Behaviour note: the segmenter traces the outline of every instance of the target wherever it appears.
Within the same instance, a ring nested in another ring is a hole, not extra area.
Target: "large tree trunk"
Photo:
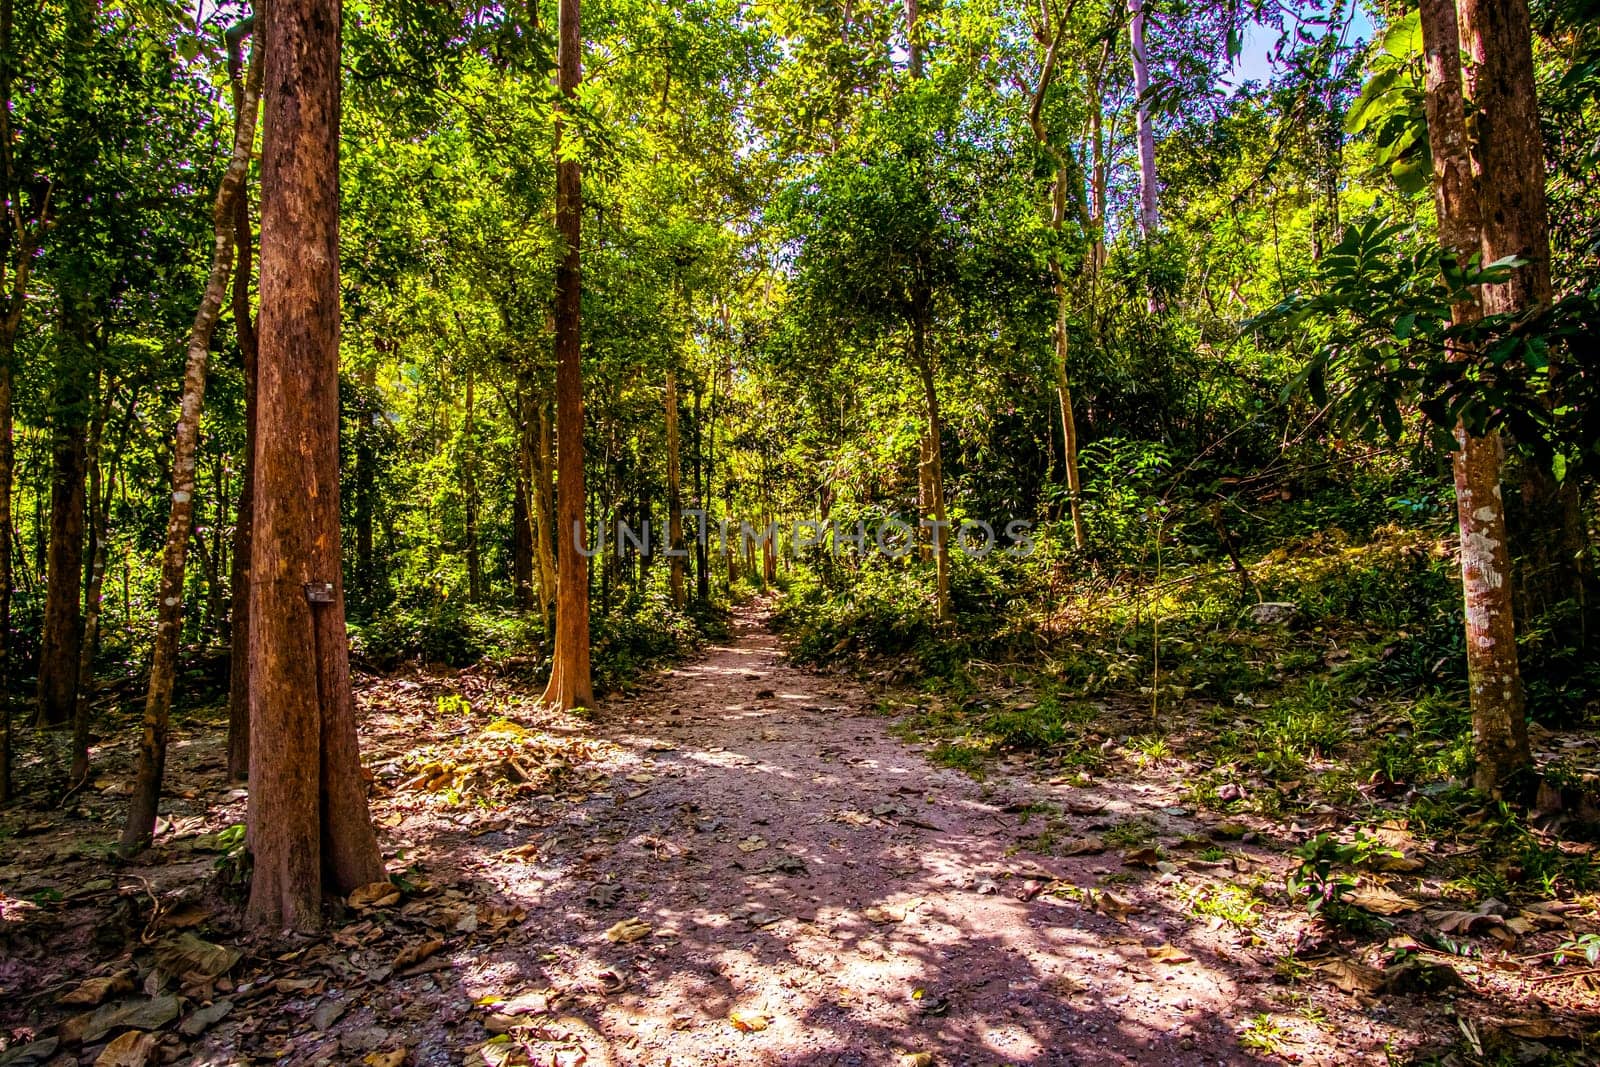
[[[584,428],[580,330],[580,245],[581,205],[580,166],[576,160],[561,158],[562,113],[558,110],[555,135],[557,164],[556,223],[565,247],[556,272],[555,344],[557,359],[557,464],[559,540],[556,621],[552,672],[542,700],[561,709],[593,704],[589,641],[588,566],[582,549],[587,545],[585,529]],[[558,89],[563,99],[563,111],[575,97],[580,78],[581,44],[579,0],[559,0]]]
[[[1153,236],[1158,226],[1158,205],[1154,136],[1148,101],[1150,84],[1148,60],[1145,43],[1146,14],[1143,0],[1128,0],[1130,18],[1130,35],[1136,94],[1136,135],[1138,151],[1138,178],[1139,208],[1137,216],[1139,229],[1143,236]]]
[[[1466,82],[1474,113],[1473,159],[1482,214],[1481,251],[1485,264],[1512,255],[1527,261],[1505,283],[1483,286],[1482,302],[1485,315],[1517,313],[1551,301],[1550,248],[1543,147],[1538,114],[1528,0],[1460,0],[1461,40],[1468,59]],[[1515,576],[1519,615],[1529,621],[1578,597],[1585,617],[1594,609],[1594,577],[1576,482],[1558,482],[1547,469],[1525,462],[1511,519],[1517,553]],[[1563,372],[1559,362],[1550,369],[1558,404]]]
[[[678,396],[676,372],[670,367],[666,373],[665,400],[665,428],[667,452],[668,536],[668,549],[670,565],[670,586],[672,601],[675,607],[681,610],[686,604],[685,571],[682,520],[680,438],[678,420]]]
[[[1506,517],[1500,482],[1501,446],[1497,435],[1475,437],[1459,424],[1453,466],[1458,513],[1465,621],[1466,650],[1478,788],[1494,793],[1530,760],[1510,588]],[[1420,15],[1427,64],[1425,101],[1433,161],[1435,198],[1441,244],[1463,264],[1480,248],[1481,212],[1468,152],[1455,0],[1422,0]],[[1465,300],[1451,310],[1457,325],[1475,322],[1482,316],[1478,300]],[[1452,358],[1470,355],[1458,349]]]
[[[262,188],[258,426],[250,619],[252,737],[247,833],[254,859],[247,922],[258,931],[319,926],[324,889],[342,894],[383,877],[384,869],[372,827],[361,769],[348,658],[339,534],[339,244],[340,0],[274,0],[264,12],[262,49],[264,66]]]
[[[261,64],[252,57],[242,107],[236,115],[232,152],[213,205],[213,255],[208,279],[187,341],[185,372],[174,445],[171,494],[158,595],[158,614],[133,792],[119,848],[127,854],[148,846],[155,824],[163,775],[170,713],[183,626],[183,600],[186,558],[193,524],[197,450],[210,346],[230,280],[236,228],[236,202],[245,184],[254,139],[258,98],[262,81]]]
[[[937,618],[947,621],[952,616],[949,585],[949,544],[951,539],[946,510],[942,471],[942,422],[935,377],[931,358],[926,349],[926,327],[920,318],[913,326],[913,360],[918,371],[924,394],[926,419],[927,463],[930,496],[929,503],[936,568],[936,596]]]

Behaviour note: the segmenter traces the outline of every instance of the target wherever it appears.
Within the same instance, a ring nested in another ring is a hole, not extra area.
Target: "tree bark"
[[[933,520],[932,533],[936,566],[936,607],[938,620],[947,621],[952,617],[949,589],[949,534],[942,474],[942,424],[935,376],[931,358],[926,349],[926,326],[919,314],[913,325],[913,361],[918,370],[924,394],[926,415],[927,463],[930,495],[928,512]]]
[[[465,408],[462,429],[460,462],[464,502],[465,550],[468,574],[468,602],[479,603],[485,595],[479,536],[479,513],[480,505],[476,473],[477,444],[475,433],[475,371],[469,367],[465,380]]]
[[[210,346],[230,280],[236,228],[236,202],[246,182],[256,126],[256,103],[262,83],[261,63],[252,57],[241,108],[236,115],[232,151],[213,205],[213,255],[207,282],[188,337],[184,379],[174,445],[170,502],[158,595],[157,620],[133,791],[119,849],[128,855],[147,846],[154,830],[163,776],[171,705],[183,626],[183,597],[187,553],[193,524],[197,450]]]
[[[540,396],[536,401],[537,411],[537,445],[534,470],[534,504],[538,533],[535,545],[538,566],[541,621],[546,631],[550,633],[551,615],[556,599],[556,574],[555,549],[557,538],[554,526],[554,505],[552,439],[548,403]]]
[[[667,452],[668,542],[671,596],[674,607],[681,610],[686,605],[685,558],[680,553],[684,553],[682,519],[680,440],[678,418],[678,390],[675,370],[669,367],[666,373],[665,398],[665,428]]]
[[[1058,240],[1052,244],[1049,262],[1057,308],[1054,326],[1054,382],[1062,429],[1064,470],[1067,483],[1069,511],[1076,547],[1081,550],[1088,544],[1082,516],[1077,432],[1067,367],[1068,351],[1068,314],[1071,295],[1059,251],[1067,213],[1067,188],[1071,173],[1065,151],[1053,145],[1043,115],[1043,103],[1058,68],[1058,59],[1064,28],[1053,23],[1048,3],[1042,3],[1038,36],[1046,50],[1038,82],[1032,95],[1029,113],[1030,126],[1040,146],[1052,158],[1054,175],[1051,188],[1050,225]],[[1099,146],[1099,132],[1097,124],[1094,132],[1095,152]],[[1093,105],[1097,123],[1099,104]]]
[[[102,605],[111,494],[106,485],[114,480],[104,477],[102,444],[111,405],[109,383],[105,397],[100,404],[91,427],[88,449],[89,460],[87,497],[89,562],[86,578],[76,700],[73,721],[72,764],[68,779],[76,785],[89,775],[89,729],[95,685],[94,663],[99,643],[99,623]],[[134,400],[130,397],[129,412]]]
[[[1502,451],[1498,435],[1475,437],[1460,423],[1456,430],[1458,448],[1452,459],[1458,514],[1468,676],[1476,763],[1474,785],[1495,794],[1530,760],[1511,595],[1508,541],[1500,475]],[[1480,248],[1482,219],[1479,193],[1469,157],[1455,0],[1421,0],[1420,17],[1426,62],[1425,103],[1433,162],[1435,200],[1441,244],[1460,262],[1466,262]],[[1483,312],[1476,298],[1454,305],[1451,319],[1459,325],[1477,321]],[[1470,353],[1457,349],[1451,357],[1464,358]]]
[[[1552,301],[1549,229],[1542,136],[1539,122],[1528,0],[1460,0],[1460,37],[1467,56],[1466,91],[1474,108],[1472,156],[1482,215],[1481,250],[1484,264],[1512,255],[1527,261],[1506,282],[1483,286],[1482,303],[1485,315],[1516,314]],[[1537,463],[1523,463],[1517,501],[1511,516],[1517,553],[1514,582],[1520,616],[1529,621],[1578,597],[1582,609],[1580,623],[1594,608],[1595,579],[1575,481],[1561,482]],[[1563,368],[1552,364],[1553,402],[1558,402]],[[1581,642],[1587,634],[1571,635]]]
[[[565,110],[575,98],[581,74],[580,0],[559,0],[558,89],[563,101],[555,125],[557,180],[555,214],[564,249],[556,271],[555,345],[557,360],[557,498],[559,539],[556,620],[552,673],[542,699],[547,704],[565,709],[593,704],[589,641],[588,566],[582,548],[586,547],[581,337],[580,264],[581,194],[579,162],[562,156],[561,145]]]
[[[339,248],[340,0],[274,0],[264,12],[262,50],[264,66],[258,425],[250,617],[252,739],[247,833],[254,860],[246,923],[260,931],[317,928],[324,889],[343,894],[385,875],[365,798],[348,661],[339,532]]]
[[[53,452],[46,579],[46,600],[39,661],[37,721],[40,726],[59,726],[70,722],[75,709],[82,632],[81,599],[83,564],[87,451],[87,390],[82,377],[89,350],[83,339],[82,311],[73,293],[62,293],[63,347],[67,349],[58,360],[56,394],[53,413]]]
[[[250,301],[253,244],[247,182],[235,202],[235,237],[236,259],[232,293],[232,311],[243,362],[245,425],[245,441],[239,499],[235,519],[230,618],[230,666],[228,764],[229,777],[237,782],[248,777],[249,759],[249,617],[257,413],[257,382],[258,348]],[[235,112],[241,112],[244,92],[243,78],[234,76]]]
[[[1150,83],[1145,37],[1146,16],[1144,0],[1128,0],[1130,18],[1130,35],[1136,94],[1136,135],[1138,150],[1138,183],[1139,201],[1138,224],[1141,235],[1149,238],[1158,228],[1158,200],[1153,127],[1148,102]]]

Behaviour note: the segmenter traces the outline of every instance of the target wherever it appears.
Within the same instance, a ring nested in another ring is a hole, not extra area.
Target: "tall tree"
[[[249,773],[249,630],[248,623],[256,422],[256,374],[258,349],[250,292],[254,271],[249,183],[247,179],[234,201],[234,274],[231,290],[234,327],[241,353],[244,391],[244,440],[240,486],[233,537],[230,619],[228,768],[230,778],[243,781]],[[254,15],[230,27],[226,34],[230,86],[235,116],[243,112],[248,74],[241,53],[243,36],[254,31]],[[259,110],[259,84],[256,105]]]
[[[361,771],[349,667],[340,558],[338,461],[339,421],[338,377],[340,322],[339,246],[340,0],[274,0],[263,13],[263,134],[258,414],[250,614],[250,781],[247,832],[254,862],[247,921],[258,930],[317,927],[324,888],[343,894],[384,874],[370,818]]]
[[[213,245],[209,273],[187,341],[184,377],[172,459],[172,482],[157,605],[157,620],[134,786],[119,848],[130,853],[147,846],[154,829],[165,761],[168,729],[183,625],[183,596],[188,546],[194,522],[197,448],[211,342],[230,284],[237,225],[237,204],[246,183],[254,141],[262,74],[257,55],[252,55],[240,107],[235,115],[232,150],[213,204]]]
[[[562,246],[556,272],[555,325],[557,426],[556,619],[552,672],[542,700],[555,707],[568,708],[593,704],[589,640],[589,612],[585,522],[584,428],[581,337],[580,256],[581,195],[580,164],[570,153],[563,154],[562,133],[581,78],[580,0],[559,0],[557,86],[561,99],[554,132],[557,174],[555,218]]]
[[[1467,56],[1466,85],[1473,112],[1473,161],[1482,213],[1481,249],[1485,264],[1513,255],[1525,262],[1503,282],[1484,286],[1482,298],[1484,314],[1516,314],[1550,303],[1552,291],[1544,145],[1540,127],[1528,0],[1459,0],[1461,40]],[[1518,550],[1516,582],[1521,616],[1528,621],[1576,598],[1586,614],[1594,610],[1595,584],[1576,482],[1562,483],[1540,464],[1523,464],[1518,506],[1513,516],[1513,542]],[[1552,380],[1559,391],[1564,369],[1552,367]]]
[[[96,317],[93,197],[85,193],[100,157],[94,123],[92,54],[98,29],[98,0],[69,0],[65,11],[62,101],[64,136],[61,171],[64,189],[57,191],[58,221],[56,284],[59,305],[52,404],[52,465],[46,599],[38,672],[37,721],[42,725],[66,724],[75,712],[82,621],[80,600],[83,562],[89,387],[93,358],[92,336]]]
[[[1452,458],[1458,514],[1468,674],[1476,762],[1475,784],[1484,791],[1496,792],[1516,770],[1526,766],[1530,760],[1512,602],[1505,508],[1501,488],[1502,447],[1498,434],[1474,435],[1461,423],[1455,428],[1458,447]],[[1420,21],[1426,59],[1425,108],[1433,163],[1435,200],[1440,242],[1457,264],[1469,264],[1482,242],[1482,215],[1469,152],[1455,0],[1421,0]],[[1463,327],[1483,317],[1479,299],[1473,294],[1452,306],[1452,322]],[[1463,359],[1471,353],[1457,349],[1451,356]]]
[[[1136,134],[1138,154],[1138,182],[1139,204],[1137,218],[1140,233],[1148,237],[1155,233],[1159,221],[1154,136],[1149,104],[1150,81],[1148,56],[1145,39],[1146,19],[1145,0],[1128,0],[1130,19],[1129,29],[1136,97]]]

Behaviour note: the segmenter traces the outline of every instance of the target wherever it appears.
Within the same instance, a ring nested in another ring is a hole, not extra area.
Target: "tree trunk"
[[[242,462],[241,486],[235,521],[230,618],[230,670],[228,758],[228,776],[236,782],[247,778],[249,765],[249,617],[257,408],[257,340],[250,304],[253,239],[251,231],[248,182],[235,200],[235,237],[236,259],[232,293],[233,317],[243,360],[245,424],[245,444]],[[235,114],[242,112],[244,91],[242,76],[234,75]]]
[[[15,470],[13,398],[15,343],[27,297],[31,270],[49,211],[48,188],[30,225],[22,215],[20,174],[15,164],[12,122],[13,49],[11,44],[14,16],[12,0],[0,0],[0,183],[0,199],[12,209],[0,212],[0,805],[10,801],[13,742],[11,609],[14,572],[13,550],[16,536],[12,504]]]
[[[1137,102],[1136,107],[1136,129],[1138,152],[1138,185],[1139,199],[1138,224],[1141,235],[1151,237],[1158,227],[1157,184],[1153,127],[1148,102],[1150,83],[1145,38],[1146,18],[1144,0],[1127,0],[1130,14],[1130,36]]]
[[[918,0],[903,0],[903,6],[906,23],[906,34],[909,74],[913,81],[920,80],[923,73],[923,53],[919,6]]]
[[[694,492],[694,508],[701,513],[699,519],[700,525],[695,540],[695,584],[697,601],[705,603],[709,598],[708,549],[707,538],[698,534],[707,528],[706,504],[708,497],[702,493],[702,473],[704,465],[704,428],[702,418],[702,405],[703,391],[699,383],[694,387],[693,456],[693,466],[691,481]]]
[[[1054,377],[1063,437],[1063,457],[1075,546],[1082,550],[1087,542],[1082,516],[1077,434],[1067,368],[1069,291],[1059,252],[1067,211],[1067,187],[1070,173],[1064,151],[1052,145],[1043,116],[1043,103],[1057,69],[1059,50],[1065,29],[1050,23],[1048,5],[1043,5],[1040,32],[1046,49],[1038,82],[1032,95],[1029,114],[1030,125],[1037,141],[1054,162],[1054,176],[1051,188],[1050,221],[1058,240],[1051,245],[1050,267],[1056,300]],[[1099,150],[1098,106],[1096,102],[1094,136],[1095,152]]]
[[[477,444],[475,437],[475,371],[469,367],[465,380],[465,409],[462,429],[461,472],[463,488],[465,520],[465,551],[468,574],[468,602],[479,603],[485,595],[479,536],[479,498],[476,471]]]
[[[537,399],[537,447],[534,471],[534,503],[538,534],[535,545],[538,566],[541,621],[546,633],[550,632],[551,614],[556,598],[555,548],[557,541],[554,524],[553,460],[549,408],[543,397]]]
[[[383,878],[384,870],[368,811],[357,738],[344,612],[339,533],[339,250],[340,0],[274,0],[264,12],[262,54],[270,77],[264,85],[258,412],[250,623],[252,737],[247,832],[254,861],[246,923],[259,931],[316,928],[325,889],[341,894]]]
[[[669,368],[666,373],[665,402],[665,426],[667,453],[668,537],[671,597],[675,608],[683,609],[686,603],[685,568],[682,522],[681,477],[681,465],[678,416],[678,396],[675,370]]]
[[[1458,513],[1469,685],[1476,764],[1474,784],[1485,792],[1498,793],[1511,776],[1530,762],[1510,586],[1506,518],[1500,483],[1501,445],[1497,435],[1474,437],[1458,424],[1453,466]],[[1427,64],[1425,101],[1433,161],[1436,210],[1441,243],[1460,263],[1468,261],[1481,244],[1481,211],[1469,157],[1455,0],[1422,0],[1420,15]],[[1478,321],[1482,312],[1476,299],[1460,302],[1451,311],[1457,325]],[[1463,358],[1467,353],[1457,350],[1452,358]]]
[[[513,502],[512,574],[516,607],[522,613],[536,607],[534,545],[537,533],[533,511],[533,471],[535,460],[534,428],[531,407],[531,392],[528,382],[519,374],[514,396],[513,420],[517,429],[516,446],[517,462]]]
[[[39,662],[37,722],[42,726],[58,726],[70,722],[75,710],[82,631],[81,606],[85,511],[85,481],[87,462],[87,389],[82,377],[89,349],[83,342],[81,308],[73,307],[75,295],[65,292],[61,301],[65,349],[58,364],[57,391],[52,416],[54,424],[45,610]]]
[[[85,584],[82,639],[80,645],[77,692],[73,720],[72,762],[69,778],[74,784],[82,782],[89,774],[89,733],[92,702],[95,690],[94,664],[99,642],[99,622],[102,604],[110,494],[102,485],[111,480],[104,477],[102,454],[104,431],[110,408],[110,386],[108,382],[105,398],[98,406],[90,431],[87,502],[88,518],[88,567]]]
[[[555,136],[557,180],[555,214],[564,249],[556,271],[555,345],[557,360],[557,461],[559,541],[556,619],[552,673],[542,699],[546,704],[565,709],[593,704],[589,641],[588,566],[582,549],[587,545],[585,529],[584,428],[580,328],[580,247],[581,207],[580,166],[577,160],[561,158],[563,113],[575,98],[581,73],[580,0],[559,0],[558,86],[563,106],[557,113]]]
[[[354,501],[352,520],[354,524],[356,597],[359,612],[370,612],[375,606],[373,515],[374,475],[375,456],[372,441],[373,421],[377,414],[374,408],[372,395],[376,380],[376,367],[369,363],[358,371],[359,394],[355,405],[357,424],[355,435]]]
[[[1483,286],[1482,302],[1485,315],[1513,314],[1551,302],[1552,291],[1543,145],[1537,103],[1528,0],[1460,0],[1460,37],[1467,56],[1466,82],[1474,113],[1473,161],[1482,216],[1481,252],[1484,264],[1512,255],[1528,261],[1504,283]],[[1514,575],[1520,616],[1528,622],[1578,597],[1584,617],[1594,608],[1595,579],[1575,481],[1561,482],[1536,463],[1524,463],[1512,518],[1517,556]],[[1555,403],[1559,403],[1563,369],[1558,362],[1550,367]],[[1587,634],[1573,634],[1570,638],[1580,643]]]
[[[213,205],[213,255],[208,280],[187,341],[185,372],[174,446],[170,503],[158,596],[158,614],[133,792],[119,849],[128,855],[147,846],[154,830],[164,769],[170,712],[183,625],[183,595],[187,552],[193,523],[197,449],[210,345],[230,279],[236,227],[235,204],[246,181],[256,125],[256,102],[261,86],[261,64],[252,57],[241,110],[235,116],[235,131],[231,155]]]
[[[942,423],[935,377],[931,359],[926,349],[926,327],[920,316],[913,326],[913,358],[922,384],[926,408],[930,499],[929,503],[936,564],[936,602],[938,619],[945,622],[952,617],[949,590],[949,534],[942,474]]]

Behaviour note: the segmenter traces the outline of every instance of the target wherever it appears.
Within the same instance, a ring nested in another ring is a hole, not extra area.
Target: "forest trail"
[[[1147,856],[1138,870],[1109,855],[1090,829],[1137,817],[1166,841],[1194,829],[1173,801],[1137,784],[1059,790],[1061,807],[1082,816],[1087,853],[1070,858],[1032,856],[1018,846],[1028,818],[1018,810],[1054,791],[1045,783],[980,781],[934,765],[889,732],[890,721],[856,683],[787,666],[763,601],[737,608],[731,639],[649,680],[639,697],[605,702],[594,726],[610,743],[601,761],[609,782],[577,804],[553,804],[530,835],[519,827],[471,836],[432,854],[430,863],[494,887],[529,913],[511,942],[489,956],[453,960],[453,975],[473,1001],[511,1000],[532,990],[542,1023],[519,1036],[587,1054],[586,1063],[702,1065],[1252,1062],[1240,1049],[1237,1029],[1262,1003],[1273,960],[1225,925],[1199,922],[1147,887],[1164,875]],[[451,1062],[461,1043],[439,1033],[436,1058],[415,1048],[417,1063]],[[1357,1063],[1369,1023],[1357,1017],[1343,1045]],[[616,940],[631,919],[639,940]],[[527,861],[507,864],[501,844]]]

